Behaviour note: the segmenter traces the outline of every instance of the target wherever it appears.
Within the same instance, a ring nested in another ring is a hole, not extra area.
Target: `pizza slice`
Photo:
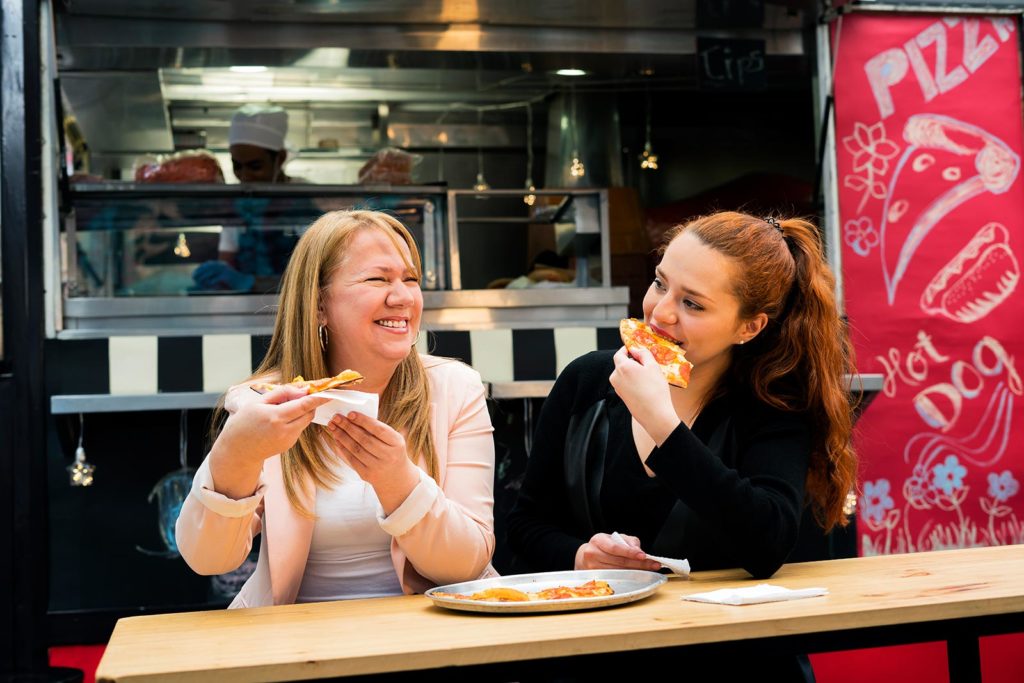
[[[559,586],[542,590],[530,595],[540,600],[550,600],[608,596],[613,595],[614,591],[608,582],[601,580],[591,580],[577,587]]]
[[[288,385],[307,389],[307,394],[317,393],[328,390],[359,383],[364,379],[362,375],[356,371],[347,369],[335,376],[316,380],[306,380],[300,375],[295,377]],[[271,383],[253,384],[253,389],[260,393],[265,393],[278,388],[280,384]]]
[[[525,602],[531,600],[531,594],[509,587],[496,587],[486,589],[470,594],[463,594],[438,592],[434,593],[435,596],[466,600],[496,602]]]
[[[659,335],[652,330],[649,325],[639,319],[627,318],[620,322],[620,335],[625,346],[629,349],[643,347],[648,349],[660,366],[665,377],[669,384],[682,388],[687,388],[693,365],[686,359],[684,350],[673,341]]]
[[[607,581],[599,580],[591,580],[578,586],[557,586],[534,592],[526,592],[510,587],[497,587],[485,589],[471,594],[466,594],[435,592],[433,596],[475,601],[498,602],[518,602],[597,597],[614,595],[614,590]]]

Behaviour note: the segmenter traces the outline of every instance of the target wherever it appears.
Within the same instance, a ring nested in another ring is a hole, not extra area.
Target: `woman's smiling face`
[[[349,242],[342,260],[331,276],[324,291],[320,322],[328,328],[330,370],[335,373],[343,369],[354,369],[365,375],[369,383],[387,382],[394,370],[416,342],[422,314],[423,300],[417,275],[408,246],[395,234],[395,239],[376,228],[358,229]]]
[[[733,260],[706,245],[692,233],[683,232],[669,244],[656,271],[656,277],[645,295],[643,306],[645,320],[660,334],[676,341],[685,349],[687,359],[694,364],[694,374],[721,373],[729,366],[733,345],[752,337],[751,331],[740,317],[740,303],[734,293],[732,285],[736,266]]]

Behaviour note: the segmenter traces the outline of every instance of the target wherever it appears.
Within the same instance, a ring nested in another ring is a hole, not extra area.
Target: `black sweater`
[[[609,421],[599,513],[595,515],[605,527],[592,531],[637,535],[646,551],[688,559],[695,570],[741,566],[756,578],[770,577],[786,560],[798,538],[812,433],[807,415],[777,410],[758,401],[744,388],[734,388],[704,407],[691,430],[681,423],[644,461],[657,476],[646,477],[633,441],[629,412],[607,381],[614,368],[612,352],[593,352],[575,360],[560,374],[540,414],[523,486],[508,522],[508,541],[523,571],[572,570],[577,549],[591,537],[588,525],[574,517],[564,476],[564,447],[570,419],[604,397]],[[677,500],[683,502],[682,532],[672,548],[650,548]],[[718,429],[716,452],[707,447]]]

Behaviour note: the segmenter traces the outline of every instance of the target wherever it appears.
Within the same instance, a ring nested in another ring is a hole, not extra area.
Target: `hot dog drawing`
[[[920,304],[923,311],[932,315],[941,315],[960,323],[972,323],[984,317],[1007,298],[1014,291],[1020,278],[1019,266],[1015,256],[1008,246],[1008,230],[999,223],[991,222],[982,227],[957,255],[938,272],[922,293]]]

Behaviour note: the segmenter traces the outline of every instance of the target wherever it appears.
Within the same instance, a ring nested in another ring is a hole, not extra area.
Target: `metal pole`
[[[41,192],[39,9],[36,0],[0,0],[0,118],[3,122],[0,137],[0,243],[4,353],[0,366],[0,587],[0,633],[12,635],[0,637],[0,672],[18,674],[44,672],[47,666],[46,619],[48,588],[46,457],[43,352],[44,313],[41,220],[42,197]]]
[[[838,192],[836,170],[836,151],[834,107],[825,106],[833,94],[833,75],[832,42],[829,35],[829,23],[820,23],[816,31],[818,83],[818,110],[824,117],[820,123],[824,128],[824,135],[819,137],[823,142],[823,149],[819,150],[819,158],[822,159],[819,182],[824,203],[822,223],[826,255],[836,280],[836,301],[840,313],[844,313],[844,287],[842,267],[842,245],[838,209]]]

